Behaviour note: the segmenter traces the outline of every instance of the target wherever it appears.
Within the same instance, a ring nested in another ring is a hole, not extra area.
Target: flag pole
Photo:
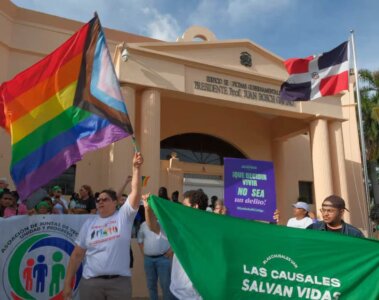
[[[132,141],[135,153],[136,153],[140,152],[139,147],[136,140],[135,134],[133,133],[132,137]]]
[[[364,134],[362,115],[360,91],[359,83],[357,66],[356,59],[355,42],[354,37],[354,30],[350,30],[353,59],[354,74],[355,78],[356,90],[356,96],[358,108],[358,117],[360,136],[361,151],[363,170],[366,199],[368,223],[368,236],[371,237],[372,235],[372,225],[369,217],[370,213],[370,194],[368,184],[368,176],[367,165],[366,148]]]

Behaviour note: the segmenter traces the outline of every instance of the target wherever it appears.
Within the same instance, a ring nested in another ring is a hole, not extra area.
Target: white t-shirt
[[[140,227],[137,238],[139,244],[143,243],[144,247],[143,246],[144,254],[149,256],[162,255],[166,253],[170,248],[170,245],[166,237],[165,239],[162,234],[157,234],[150,230],[146,223],[147,222],[143,222]]]
[[[194,287],[192,283],[176,256],[174,254],[172,264],[171,277],[170,290],[174,296],[181,300],[202,300],[202,297],[198,293]]]
[[[294,218],[289,219],[287,223],[287,227],[300,228],[304,229],[306,228],[313,223],[313,221],[310,217],[306,217],[300,220],[297,220],[294,216]]]
[[[174,253],[172,264],[171,277],[170,290],[174,296],[180,300],[202,300],[202,298],[196,290],[176,256]],[[163,238],[168,239],[165,233],[161,227],[160,234]]]
[[[106,218],[102,218],[98,215],[94,218],[88,219],[83,225],[75,242],[80,247],[86,250],[85,260],[83,270],[83,277],[87,279],[103,275],[112,275],[131,276],[131,271],[129,266],[130,262],[130,255],[129,253],[132,227],[135,216],[138,210],[134,210],[127,199],[126,203],[117,211],[111,216]]]
[[[62,197],[60,197],[60,199],[62,202],[64,206],[64,208],[63,207],[61,204],[56,202],[54,196],[52,199],[54,206],[54,212],[58,214],[64,214],[64,210],[65,209],[63,208],[68,209],[68,201]]]

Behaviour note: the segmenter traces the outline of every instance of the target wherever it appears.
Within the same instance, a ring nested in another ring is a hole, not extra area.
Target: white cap
[[[308,213],[310,210],[310,208],[308,203],[302,202],[300,201],[292,205],[295,208],[300,208],[306,210]]]

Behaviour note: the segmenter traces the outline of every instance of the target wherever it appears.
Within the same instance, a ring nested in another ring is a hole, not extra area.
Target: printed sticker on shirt
[[[93,245],[108,241],[113,240],[120,237],[118,225],[116,221],[111,221],[101,226],[92,226],[91,228],[90,241],[90,245]]]

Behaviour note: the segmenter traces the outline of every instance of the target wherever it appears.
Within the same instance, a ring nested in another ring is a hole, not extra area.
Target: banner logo
[[[74,248],[73,243],[66,239],[48,234],[47,233],[34,235],[18,244],[7,260],[3,272],[3,284],[6,293],[9,299],[17,300],[26,299],[43,299],[56,300],[63,299],[63,291],[64,279],[66,275],[66,267],[70,256]],[[72,284],[73,289],[75,294],[81,278],[82,272],[82,264],[77,272]],[[8,284],[4,283],[4,278],[8,278]]]

